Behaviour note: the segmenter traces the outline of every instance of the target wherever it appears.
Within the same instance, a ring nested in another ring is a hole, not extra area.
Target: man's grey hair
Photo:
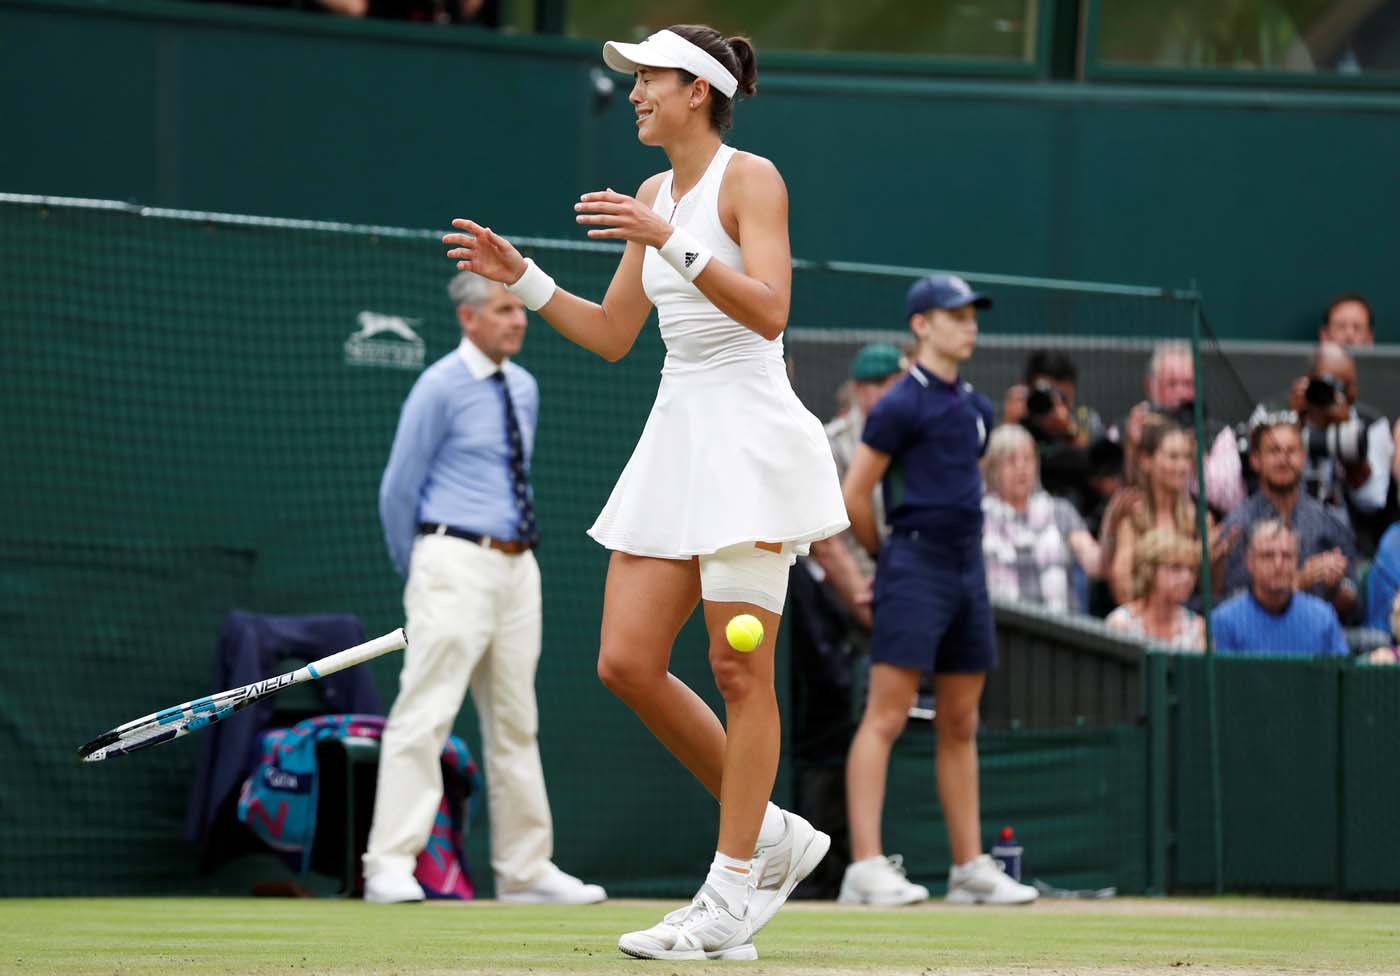
[[[1291,527],[1281,520],[1274,518],[1258,520],[1250,527],[1248,543],[1248,551],[1252,552],[1256,540],[1264,541],[1280,535],[1286,535],[1291,539],[1296,547],[1296,535]]]
[[[469,271],[463,271],[454,276],[449,283],[447,291],[455,306],[467,306],[478,308],[487,301],[498,283]]]
[[[1192,357],[1192,350],[1188,343],[1180,341],[1167,341],[1155,346],[1148,363],[1146,371],[1146,377],[1149,381],[1154,378],[1163,361],[1173,357],[1185,357],[1189,359]]]

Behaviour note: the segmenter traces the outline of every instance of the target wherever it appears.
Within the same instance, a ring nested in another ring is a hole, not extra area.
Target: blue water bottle
[[[990,856],[999,863],[1005,873],[1014,880],[1021,881],[1022,871],[1023,848],[1015,838],[1013,830],[1009,825],[1002,829],[999,841],[993,845],[990,851]]]

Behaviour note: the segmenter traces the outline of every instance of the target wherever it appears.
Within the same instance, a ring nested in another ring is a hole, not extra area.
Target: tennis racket
[[[113,756],[168,742],[218,722],[258,700],[297,684],[329,675],[407,646],[406,636],[401,627],[390,633],[312,662],[294,671],[165,709],[123,724],[93,739],[78,750],[83,762],[97,762]]]

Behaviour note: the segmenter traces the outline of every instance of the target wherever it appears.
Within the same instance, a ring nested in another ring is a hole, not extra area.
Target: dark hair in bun
[[[726,38],[713,28],[703,25],[674,25],[668,29],[708,53],[731,72],[739,83],[734,97],[730,98],[711,86],[710,101],[710,118],[712,126],[722,135],[733,126],[733,102],[741,97],[752,97],[756,91],[756,57],[752,43],[748,38],[740,36]],[[680,73],[687,83],[696,79],[694,75],[680,68]]]

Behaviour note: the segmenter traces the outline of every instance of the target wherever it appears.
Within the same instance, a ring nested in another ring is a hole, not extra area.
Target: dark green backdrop
[[[1198,280],[1222,336],[1306,339],[1325,298],[1345,288],[1373,295],[1384,336],[1400,314],[1393,278],[1392,228],[1400,225],[1400,96],[1033,83],[980,83],[787,69],[760,73],[760,98],[740,108],[733,143],[776,159],[791,187],[794,251],[802,256],[1179,286]],[[7,136],[0,158],[0,191],[124,199],[176,207],[416,226],[441,226],[467,213],[512,232],[574,236],[571,205],[580,192],[609,185],[629,191],[665,163],[636,142],[624,76],[610,98],[595,97],[596,46],[586,42],[390,24],[355,23],[289,12],[139,0],[0,0],[0,110]]]

